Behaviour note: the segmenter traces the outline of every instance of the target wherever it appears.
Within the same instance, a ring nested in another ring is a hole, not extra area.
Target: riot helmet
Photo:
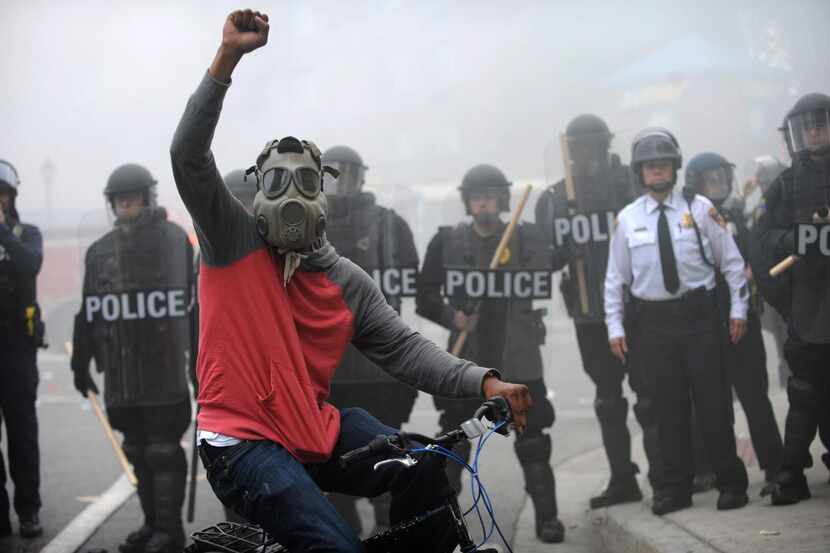
[[[337,170],[322,164],[320,150],[313,142],[289,136],[268,142],[258,157],[255,166],[247,171],[256,174],[258,190],[254,198],[253,207],[257,230],[264,240],[282,252],[311,250],[322,244],[325,228],[327,207],[326,196],[322,193],[324,172],[337,178]]]
[[[498,193],[499,199],[499,212],[509,211],[509,206],[510,194],[509,189],[512,183],[508,181],[505,175],[501,170],[494,166],[486,164],[481,164],[475,166],[466,172],[458,189],[461,193],[467,214],[471,216],[470,203],[470,199],[473,194],[490,191]]]
[[[830,96],[819,93],[811,93],[800,98],[787,114],[781,128],[789,153],[792,158],[804,155],[810,155],[818,157],[824,157],[830,154]]]
[[[335,178],[324,174],[324,188],[327,194],[339,196],[352,196],[361,193],[365,179],[365,172],[368,168],[364,164],[360,155],[353,149],[344,145],[328,148],[322,155],[322,163],[337,170],[340,175]]]
[[[568,148],[571,160],[573,164],[572,171],[574,175],[594,176],[606,172],[610,162],[609,152],[613,135],[604,121],[596,115],[590,114],[582,114],[573,119],[567,126],[565,135],[568,142]]]
[[[10,162],[0,159],[0,189],[7,189],[10,193],[9,204],[7,210],[7,214],[11,216],[15,220],[19,218],[16,209],[16,198],[20,184],[19,176],[15,167]]]
[[[252,175],[247,175],[243,169],[237,169],[226,174],[223,179],[230,193],[249,211],[253,212],[253,203],[257,190],[256,177]]]
[[[647,161],[668,160],[673,163],[673,174],[671,182],[661,183],[647,186],[652,190],[662,192],[667,190],[676,184],[678,171],[682,166],[682,153],[678,141],[670,131],[659,127],[649,127],[637,134],[632,142],[631,157],[631,166],[636,178],[642,186],[646,186],[643,177],[643,166]]]
[[[685,170],[685,186],[693,191],[706,197],[715,205],[720,208],[731,194],[734,187],[734,165],[721,155],[710,152],[706,152],[697,155],[690,160]]]
[[[120,194],[134,192],[140,192],[143,197],[143,203],[144,207],[155,207],[156,203],[156,186],[157,182],[146,168],[140,165],[132,163],[128,163],[120,166],[113,171],[108,180],[104,190],[104,194],[114,213],[116,209],[115,198]]]

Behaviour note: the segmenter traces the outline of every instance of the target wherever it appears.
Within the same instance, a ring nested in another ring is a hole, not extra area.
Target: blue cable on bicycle
[[[412,453],[424,452],[438,454],[446,457],[459,464],[471,474],[471,492],[474,498],[474,504],[464,513],[464,517],[475,509],[481,526],[482,534],[485,536],[483,542],[477,545],[477,549],[489,540],[494,530],[498,533],[508,552],[513,553],[512,549],[508,543],[497,522],[494,507],[488,494],[478,475],[478,461],[484,445],[491,435],[504,425],[503,421],[495,426],[479,439],[472,467],[455,453],[441,446],[433,446],[429,448],[413,448]],[[483,502],[491,521],[490,529],[486,531],[484,520],[479,507],[479,501]]]
[[[480,547],[490,539],[494,530],[497,531],[502,541],[510,553],[513,552],[501,530],[496,519],[494,506],[488,494],[479,477],[478,464],[479,457],[487,440],[495,432],[506,423],[500,422],[493,428],[489,430],[487,434],[479,439],[479,441],[473,463],[474,472],[471,487],[475,490],[475,484],[479,485],[477,492],[473,492],[475,501],[469,512],[475,507],[482,523],[482,534],[486,534],[483,542],[477,547]],[[491,525],[489,531],[484,530],[478,505],[479,500],[483,500],[487,512],[491,519]]]

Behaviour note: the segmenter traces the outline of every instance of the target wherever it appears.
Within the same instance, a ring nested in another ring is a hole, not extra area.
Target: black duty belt
[[[638,314],[649,314],[676,317],[683,317],[709,311],[713,317],[716,313],[716,289],[708,290],[703,286],[689,291],[676,298],[661,301],[645,300],[632,296],[631,300],[632,306]]]

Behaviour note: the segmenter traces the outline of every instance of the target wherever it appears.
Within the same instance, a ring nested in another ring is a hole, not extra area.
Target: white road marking
[[[109,489],[80,513],[56,536],[42,549],[40,553],[74,553],[91,537],[93,533],[111,517],[113,513],[121,507],[125,501],[135,493],[135,488],[130,484],[125,475],[121,475]]]

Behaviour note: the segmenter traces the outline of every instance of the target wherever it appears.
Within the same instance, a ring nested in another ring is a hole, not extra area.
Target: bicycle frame
[[[251,524],[240,524],[228,522],[221,522],[192,535],[193,545],[185,549],[185,553],[283,553],[288,551],[267,534],[261,527]],[[446,497],[444,504],[400,522],[385,531],[363,540],[367,553],[389,553],[414,530],[429,520],[449,511],[462,553],[494,551],[490,550],[478,550],[470,535],[455,495]],[[484,428],[478,419],[487,414],[494,421],[500,420],[504,423],[498,433],[506,434],[506,423],[510,421],[510,410],[503,398],[492,398],[479,408],[472,419],[462,424],[462,429],[456,429],[434,439],[425,439],[421,436],[415,437],[431,444],[419,451],[428,451],[433,447],[451,449],[456,443],[479,436]],[[390,436],[379,436],[363,447],[345,454],[340,459],[341,464],[351,464],[381,453],[390,452],[398,456],[376,463],[375,468],[389,461],[400,462],[409,467],[417,463],[409,455],[413,449],[406,447],[408,434],[403,433]],[[445,454],[439,467],[444,467],[447,458]],[[473,419],[478,425],[472,424]]]

